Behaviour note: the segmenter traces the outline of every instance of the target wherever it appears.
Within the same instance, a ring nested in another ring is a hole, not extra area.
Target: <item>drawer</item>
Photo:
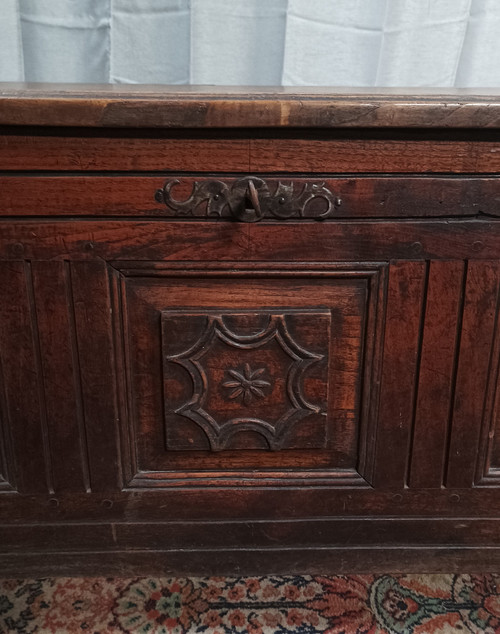
[[[324,174],[314,174],[306,177],[287,174],[249,174],[232,175],[216,173],[153,175],[137,174],[121,175],[3,175],[0,180],[1,185],[0,214],[4,216],[110,217],[191,219],[196,220],[230,219],[248,220],[239,213],[248,202],[247,189],[250,182],[256,183],[256,191],[262,202],[262,219],[267,221],[316,219],[321,220],[377,218],[435,218],[446,217],[469,218],[485,216],[500,217],[500,179],[495,176],[379,176],[367,175],[335,176]]]

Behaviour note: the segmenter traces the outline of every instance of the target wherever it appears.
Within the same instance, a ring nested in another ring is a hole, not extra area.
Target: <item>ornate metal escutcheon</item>
[[[292,182],[288,183],[277,181],[271,184],[259,177],[247,176],[231,182],[220,180],[194,181],[191,195],[185,200],[174,199],[171,189],[180,182],[177,178],[166,181],[162,189],[157,190],[155,197],[157,201],[165,204],[171,215],[176,216],[203,217],[229,217],[242,222],[257,222],[264,218],[283,220],[294,218],[308,218],[320,220],[331,217],[342,202],[324,183],[312,183],[308,182],[297,185]],[[321,200],[323,204],[319,212],[310,205],[315,200]]]

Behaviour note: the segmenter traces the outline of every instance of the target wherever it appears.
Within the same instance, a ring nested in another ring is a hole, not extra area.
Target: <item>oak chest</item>
[[[319,90],[221,90],[130,87],[4,85],[0,87],[0,573],[4,575],[233,574],[496,570],[500,564],[499,320],[500,252],[500,98],[475,94],[326,93]]]

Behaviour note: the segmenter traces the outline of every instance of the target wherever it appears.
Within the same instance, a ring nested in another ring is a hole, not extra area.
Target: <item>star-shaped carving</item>
[[[165,372],[168,377],[169,364],[174,363],[184,367],[191,379],[191,386],[185,390],[185,400],[173,408],[166,397],[166,417],[175,415],[175,426],[167,427],[167,439],[175,435],[180,417],[188,418],[205,432],[212,452],[231,448],[233,436],[241,432],[250,432],[261,435],[273,451],[285,448],[299,421],[315,417],[306,423],[319,429],[315,446],[323,447],[326,441],[321,419],[326,417],[327,391],[327,366],[325,355],[302,345],[288,324],[306,325],[315,315],[317,334],[314,339],[315,347],[328,353],[330,324],[330,313],[322,309],[303,311],[291,309],[285,312],[255,311],[227,313],[214,310],[186,315],[180,311],[166,311],[162,314],[165,343],[170,341],[173,323],[181,331],[185,323],[189,324],[189,317],[204,316],[204,324],[198,326],[198,339],[172,355],[165,349]],[[323,376],[318,380],[315,390],[306,391],[307,369],[314,364],[321,364]],[[258,320],[262,315],[267,319],[260,319],[261,329],[250,332],[239,326],[237,320]],[[300,440],[293,440],[293,447],[300,446]],[[307,398],[309,394],[314,394],[314,403]],[[186,442],[183,436],[179,442]]]
[[[227,370],[229,374],[233,379],[223,383],[224,387],[233,389],[228,396],[229,399],[236,399],[242,396],[242,400],[245,405],[250,404],[255,397],[264,397],[265,395],[262,388],[271,386],[269,382],[259,377],[264,373],[265,368],[259,368],[253,371],[251,370],[250,365],[246,362],[243,372],[232,369]]]

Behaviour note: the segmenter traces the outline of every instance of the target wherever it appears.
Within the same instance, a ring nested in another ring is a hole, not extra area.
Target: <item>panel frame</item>
[[[377,417],[378,395],[378,380],[376,373],[380,368],[380,356],[383,333],[375,328],[379,321],[383,321],[386,275],[388,266],[387,262],[339,263],[312,263],[303,262],[296,264],[276,262],[243,263],[231,262],[208,262],[201,265],[196,263],[173,263],[153,262],[149,263],[113,262],[113,273],[110,277],[114,318],[115,344],[117,351],[117,375],[123,377],[120,388],[121,394],[121,443],[124,490],[181,488],[271,486],[283,487],[296,485],[310,487],[333,485],[341,487],[370,487],[369,468],[375,462],[369,444]],[[355,469],[316,469],[296,471],[288,469],[273,473],[269,470],[196,472],[191,469],[186,472],[176,471],[169,475],[164,471],[141,471],[137,463],[135,422],[132,418],[130,363],[127,356],[127,336],[130,326],[126,308],[127,278],[195,277],[201,276],[218,278],[231,276],[235,278],[270,277],[322,278],[365,279],[367,284],[366,311],[362,328],[363,336],[360,365],[359,406],[359,418],[362,423],[358,431],[358,462]],[[122,397],[126,394],[130,395],[128,402]]]

